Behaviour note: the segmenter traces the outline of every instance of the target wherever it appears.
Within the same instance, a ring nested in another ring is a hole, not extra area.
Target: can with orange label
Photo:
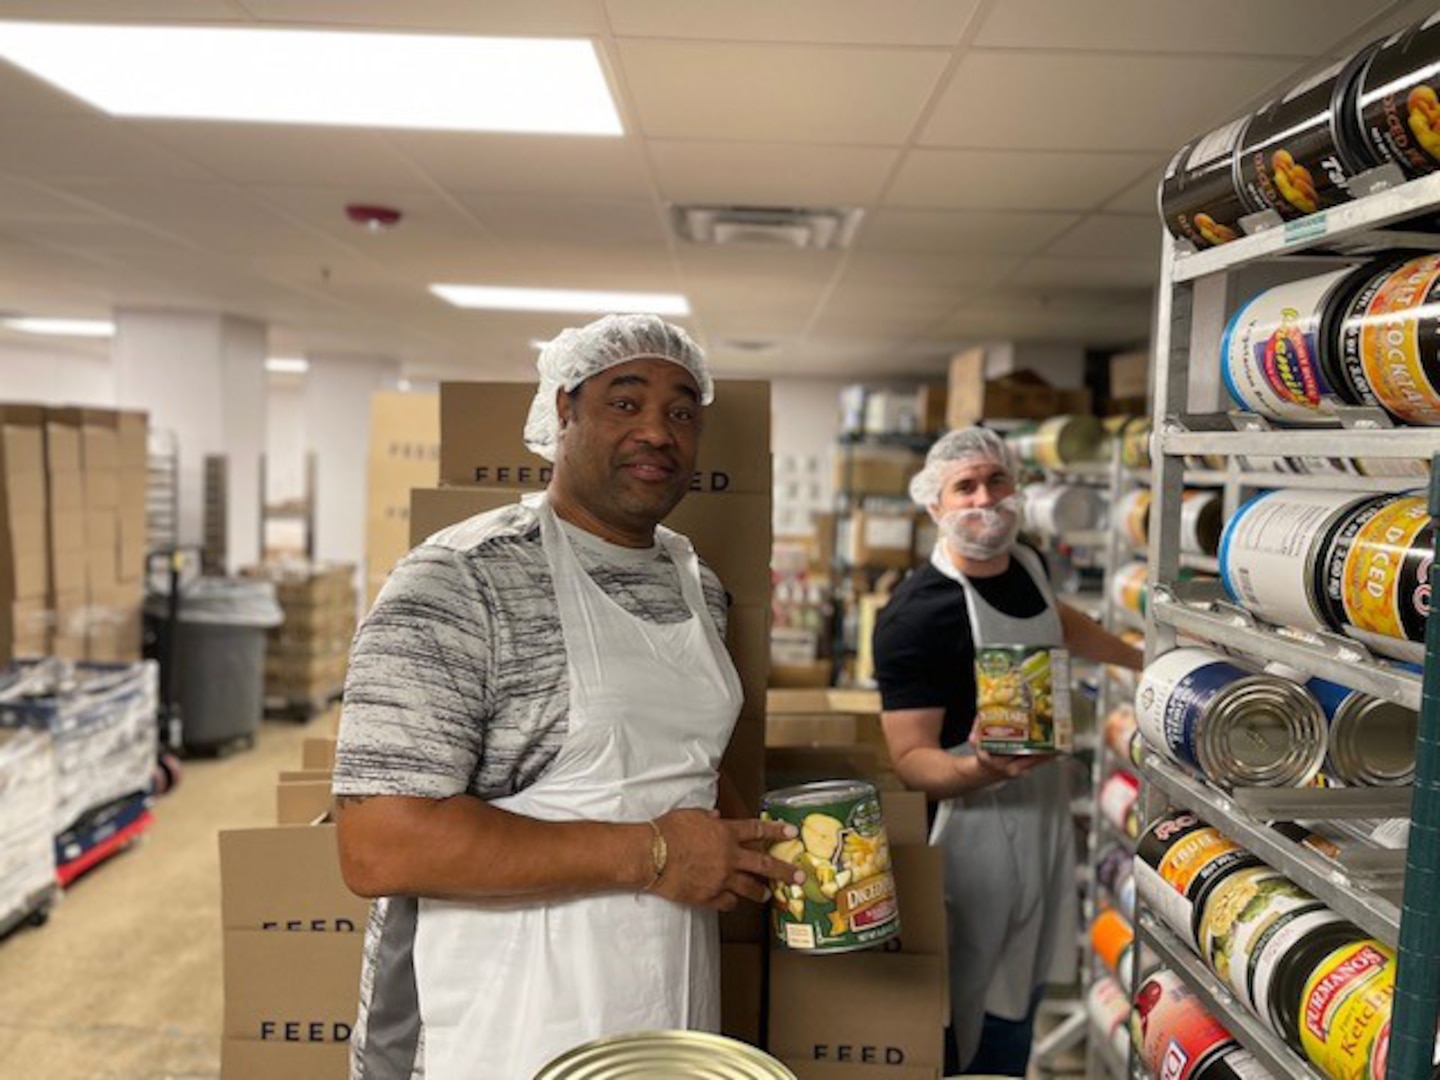
[[[1090,940],[1092,949],[1110,973],[1120,979],[1123,984],[1129,984],[1131,957],[1134,946],[1134,933],[1131,925],[1116,908],[1107,908],[1096,915],[1090,926]]]
[[[1259,859],[1187,810],[1173,810],[1154,819],[1137,841],[1134,873],[1138,894],[1182,939],[1198,945],[1199,922],[1205,900],[1212,890],[1228,876],[1242,869],[1260,865]]]
[[[1355,403],[1380,407],[1402,422],[1428,426],[1440,425],[1440,356],[1436,356],[1440,335],[1440,320],[1435,313],[1440,296],[1440,255],[1431,254],[1410,259],[1397,265],[1393,260],[1379,264],[1342,309],[1335,362],[1346,393]]]

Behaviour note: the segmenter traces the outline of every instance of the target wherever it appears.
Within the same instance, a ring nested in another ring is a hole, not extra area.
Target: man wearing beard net
[[[998,755],[979,748],[971,733],[977,710],[976,646],[1060,647],[1087,659],[1139,669],[1143,655],[1054,597],[1038,553],[1016,542],[1022,516],[1015,457],[999,434],[975,427],[951,432],[936,442],[910,486],[910,495],[940,526],[930,562],[903,581],[879,615],[873,643],[884,733],[895,768],[904,783],[939,804],[931,840],[944,851],[949,925],[952,1025],[946,1072],[1023,1076],[1028,1062],[1035,1012],[1046,982],[1073,982],[1078,918],[1068,766],[1053,754]]]

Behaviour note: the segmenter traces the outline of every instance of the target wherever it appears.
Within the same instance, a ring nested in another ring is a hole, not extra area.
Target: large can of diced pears
[[[795,951],[811,953],[839,953],[872,947],[896,935],[901,927],[889,847],[876,787],[863,781],[831,780],[782,789],[766,794],[761,801],[761,818],[791,823],[799,830],[795,838],[774,843],[769,854],[804,871],[804,884],[772,883],[771,905],[772,923],[777,941]]]

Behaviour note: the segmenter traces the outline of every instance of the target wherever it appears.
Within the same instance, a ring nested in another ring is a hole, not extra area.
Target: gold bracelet
[[[648,822],[653,832],[651,847],[651,852],[654,875],[651,881],[642,891],[651,892],[660,881],[666,867],[668,859],[668,849],[666,841],[658,825],[653,819]]]

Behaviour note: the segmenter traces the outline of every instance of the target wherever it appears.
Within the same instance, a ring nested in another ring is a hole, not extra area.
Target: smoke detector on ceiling
[[[813,250],[842,249],[848,247],[864,211],[857,208],[805,208],[726,206],[673,206],[672,220],[678,236],[692,243],[720,245],[748,245]]]

